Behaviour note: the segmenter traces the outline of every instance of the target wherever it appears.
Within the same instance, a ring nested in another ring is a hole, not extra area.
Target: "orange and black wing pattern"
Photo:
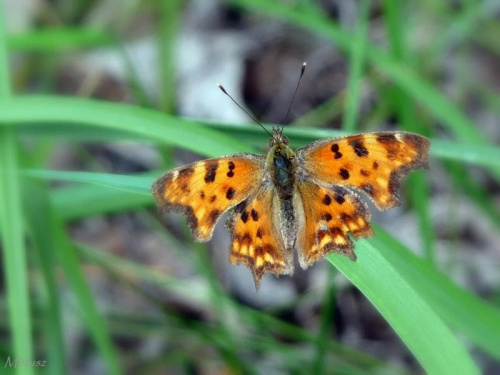
[[[176,211],[185,215],[195,240],[200,242],[207,241],[211,238],[215,225],[223,213],[256,192],[263,177],[265,157],[251,154],[237,154],[220,158],[204,160],[172,170],[157,180],[152,187],[152,191],[159,209],[166,211]]]
[[[401,178],[413,170],[428,168],[428,152],[430,144],[429,140],[417,134],[396,131],[390,132],[369,133],[334,139],[322,140],[314,142],[296,152],[299,165],[312,179],[326,183],[360,190],[367,194],[379,209],[387,210],[400,204],[398,192]]]
[[[300,230],[297,241],[297,246],[299,253],[299,260],[302,267],[306,268],[329,253],[333,252],[343,254],[355,261],[356,256],[353,250],[353,244],[348,234],[357,238],[374,236],[370,223],[370,213],[365,203],[354,193],[348,189],[340,186],[321,186],[310,180],[299,182],[297,188],[303,205],[303,216],[299,224]]]
[[[254,277],[256,289],[259,289],[261,280],[266,273],[270,272],[276,275],[293,273],[293,252],[285,250],[282,236],[280,232],[279,203],[279,198],[270,182],[263,184],[257,193],[239,204],[229,218],[226,226],[232,235],[230,254],[230,263],[235,264],[244,264],[250,269]]]

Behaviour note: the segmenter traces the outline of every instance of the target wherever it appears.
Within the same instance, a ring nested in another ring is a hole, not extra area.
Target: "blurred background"
[[[482,140],[497,148],[500,140],[500,2],[472,0],[424,1],[283,0],[4,0],[12,91],[15,95],[41,94],[91,98],[126,103],[206,124],[233,124],[235,127],[252,121],[216,88],[219,82],[263,123],[281,123],[298,80],[302,62],[307,61],[307,68],[284,131],[295,128],[320,136],[318,128],[355,132],[407,129],[438,139],[481,144]],[[84,209],[62,218],[66,231],[58,235],[54,246],[78,245],[78,264],[91,291],[89,295],[67,282],[72,277],[55,270],[65,354],[61,360],[69,374],[107,374],[118,368],[121,374],[342,373],[418,374],[423,372],[415,357],[367,299],[325,259],[306,270],[297,268],[294,277],[265,277],[257,294],[250,272],[244,266],[231,266],[228,261],[229,238],[221,220],[210,243],[201,245],[193,242],[180,214],[168,214],[161,221],[149,195],[128,206],[106,209],[105,199],[120,199],[120,194],[103,199],[101,211]],[[402,190],[402,206],[382,214],[372,207],[372,220],[455,283],[497,308],[500,306],[499,173],[453,160],[431,160],[431,170],[409,180]],[[198,160],[205,154],[141,140],[110,138],[97,131],[63,130],[37,134],[27,126],[22,144],[31,153],[25,166],[51,170],[92,171],[112,174],[157,176],[173,167]],[[29,274],[36,358],[47,358],[48,335],[43,323],[47,316],[47,291],[40,287],[39,260],[28,243]],[[0,356],[4,361],[12,353],[4,281],[0,279]],[[63,205],[84,192],[98,196],[100,191],[66,183],[51,182],[54,204]],[[500,374],[499,360],[460,335],[484,374]],[[95,306],[98,315],[90,329],[82,317],[81,301]],[[239,142],[248,143],[265,153],[267,147],[266,133]],[[453,113],[438,99],[443,97],[464,116],[453,121]],[[413,75],[427,84],[424,88],[404,79]],[[110,345],[99,335],[99,324],[109,332]],[[291,146],[303,146],[305,139]]]

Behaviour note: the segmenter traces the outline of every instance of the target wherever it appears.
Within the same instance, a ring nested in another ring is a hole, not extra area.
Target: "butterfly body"
[[[159,208],[181,212],[186,216],[196,241],[206,241],[210,239],[216,223],[225,211],[233,208],[226,224],[231,234],[230,262],[234,264],[244,264],[252,271],[257,289],[263,276],[269,272],[279,275],[293,273],[294,251],[297,248],[300,265],[305,268],[331,252],[341,253],[356,260],[352,238],[374,236],[370,224],[370,214],[366,204],[359,196],[358,192],[367,195],[379,209],[386,210],[399,204],[398,190],[400,178],[414,169],[428,168],[428,139],[415,134],[402,132],[380,132],[316,141],[297,151],[293,150],[279,128],[275,128],[269,144],[270,148],[267,155],[239,154],[197,162],[168,172],[153,184],[152,190]]]

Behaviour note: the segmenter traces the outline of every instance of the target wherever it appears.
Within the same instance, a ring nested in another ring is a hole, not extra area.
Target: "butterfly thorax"
[[[270,149],[266,160],[269,173],[273,180],[274,185],[278,191],[281,198],[284,199],[292,199],[295,180],[296,162],[295,153],[288,145],[289,142],[287,138],[282,135],[280,129],[275,128],[273,132],[273,138],[269,141]]]

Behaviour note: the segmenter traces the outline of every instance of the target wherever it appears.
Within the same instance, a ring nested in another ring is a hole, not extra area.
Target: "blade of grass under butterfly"
[[[33,361],[34,359],[31,325],[30,304],[28,283],[26,250],[24,242],[24,229],[22,213],[21,191],[18,170],[17,142],[14,128],[0,128],[0,230],[3,252],[6,292],[9,310],[12,357],[22,361]],[[0,6],[0,100],[8,100],[11,96],[9,71],[5,32],[5,4],[1,1]],[[33,374],[33,367],[27,366],[21,366],[16,369],[18,374]]]
[[[449,329],[444,322],[420,294],[382,254],[384,249],[376,247],[369,241],[362,239],[356,242],[357,261],[353,262],[344,256],[336,254],[327,257],[372,303],[397,333],[420,363],[426,372],[430,374],[479,374],[479,370],[464,346]]]
[[[378,248],[384,250],[383,255],[400,273],[426,300],[438,314],[455,329],[466,335],[470,340],[494,357],[500,360],[500,348],[498,344],[500,340],[500,309],[481,300],[475,295],[457,285],[430,264],[415,255],[397,240],[376,226],[375,227],[376,236],[369,241]]]

